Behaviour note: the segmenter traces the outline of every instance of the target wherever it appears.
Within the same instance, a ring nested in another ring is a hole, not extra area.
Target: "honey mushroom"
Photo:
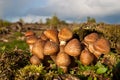
[[[110,51],[110,45],[108,40],[104,38],[100,38],[98,34],[96,33],[92,33],[85,36],[83,41],[82,42],[85,46],[84,50],[82,50],[81,42],[78,39],[74,38],[73,39],[73,34],[71,30],[69,28],[65,27],[58,32],[56,29],[49,29],[44,31],[41,35],[39,39],[36,37],[34,32],[30,31],[26,32],[25,36],[26,38],[26,43],[29,45],[30,49],[30,53],[31,51],[33,55],[30,59],[30,62],[35,65],[39,65],[44,58],[45,55],[49,55],[51,58],[59,68],[62,68],[65,73],[66,73],[71,62],[70,56],[77,57],[77,59],[79,55],[79,59],[83,65],[90,65],[93,61],[96,56],[97,60],[102,54],[108,54]]]
[[[41,39],[40,39],[36,41],[33,46],[32,51],[33,55],[36,55],[39,59],[43,60],[41,59],[44,59],[44,53],[43,52],[45,51],[43,51],[45,43],[45,41]]]
[[[56,57],[57,52],[58,54],[59,49],[59,45],[56,43],[51,41],[47,41],[45,44],[44,49],[44,55],[50,55],[50,56],[55,63]]]
[[[41,39],[45,41],[47,41],[48,40],[47,35],[46,37],[44,33],[41,33],[40,38]]]
[[[83,65],[88,65],[92,63],[94,59],[94,55],[91,53],[90,52],[86,47],[84,50],[83,49],[80,56],[80,60]]]
[[[25,37],[34,36],[35,36],[35,33],[32,31],[28,31],[25,33]]]
[[[80,41],[76,39],[73,39],[69,41],[66,45],[64,49],[65,53],[66,53],[71,56],[78,57],[76,56],[80,55],[81,51],[81,48]]]
[[[101,54],[108,54],[110,51],[110,45],[108,40],[104,38],[101,38],[99,39],[95,42],[93,46],[94,50],[95,50],[93,54],[98,58],[99,58]]]
[[[32,51],[33,44],[39,39],[35,36],[35,33],[31,31],[29,31],[25,33],[26,41],[26,42],[29,46],[29,49],[31,53]]]
[[[63,69],[63,72],[66,73],[68,71],[68,67],[70,64],[71,63],[70,56],[64,52],[64,45],[63,45],[61,46],[60,47],[60,51],[57,55],[56,60],[56,64],[59,68]]]
[[[56,42],[54,43],[59,43],[58,36],[58,31],[55,29],[49,29],[45,31],[44,30],[44,35],[51,41]]]
[[[30,59],[30,62],[34,65],[39,65],[41,62],[39,58],[37,56],[33,55]]]
[[[73,37],[73,33],[72,32],[69,28],[65,27],[63,28],[59,31],[58,36],[60,43],[60,45],[65,45],[67,44],[65,43]]]
[[[93,45],[95,41],[96,41],[100,38],[99,37],[97,33],[92,33],[90,34],[86,36],[85,36],[83,41],[84,45],[88,48],[91,53],[95,52],[94,51]]]

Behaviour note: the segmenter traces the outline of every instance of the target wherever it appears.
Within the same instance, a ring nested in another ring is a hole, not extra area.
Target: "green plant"
[[[30,79],[36,80],[40,79],[42,75],[42,74],[46,73],[44,72],[44,68],[43,65],[35,66],[37,65],[29,65],[25,66],[26,67],[19,69],[21,70],[18,70],[17,74],[16,72],[15,80],[32,80]]]
[[[12,51],[15,49],[28,50],[29,48],[25,41],[19,40],[14,40],[12,41],[4,43],[6,42],[0,42],[0,52],[3,51],[9,51],[7,52]]]

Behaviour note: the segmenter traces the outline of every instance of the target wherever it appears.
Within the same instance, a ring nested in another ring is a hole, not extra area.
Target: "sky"
[[[57,15],[59,19],[68,21],[69,22],[84,22],[86,21],[88,16],[91,17],[95,18],[97,22],[103,22],[115,24],[120,23],[120,1],[118,0],[0,0],[0,18],[3,19],[13,22],[15,22],[19,20],[21,18],[26,22],[35,22],[40,21],[41,18],[43,22],[47,19],[45,18],[49,18],[54,15]]]

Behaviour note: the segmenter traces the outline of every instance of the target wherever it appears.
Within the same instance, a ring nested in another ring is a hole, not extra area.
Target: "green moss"
[[[46,73],[44,71],[44,67],[41,65],[38,66],[34,65],[29,65],[25,66],[24,68],[22,68],[16,73],[15,80],[32,80],[30,79],[34,80],[38,80],[41,76],[42,78],[42,74]]]

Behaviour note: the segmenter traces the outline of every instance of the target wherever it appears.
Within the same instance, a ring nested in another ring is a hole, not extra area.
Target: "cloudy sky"
[[[20,18],[24,19],[27,22],[35,22],[41,20],[39,19],[43,19],[44,22],[46,18],[51,16],[55,14],[61,19],[64,20],[75,22],[84,22],[88,16],[93,17],[99,22],[116,23],[120,23],[120,1],[118,0],[0,0],[0,18],[5,19],[11,21],[16,21]]]

